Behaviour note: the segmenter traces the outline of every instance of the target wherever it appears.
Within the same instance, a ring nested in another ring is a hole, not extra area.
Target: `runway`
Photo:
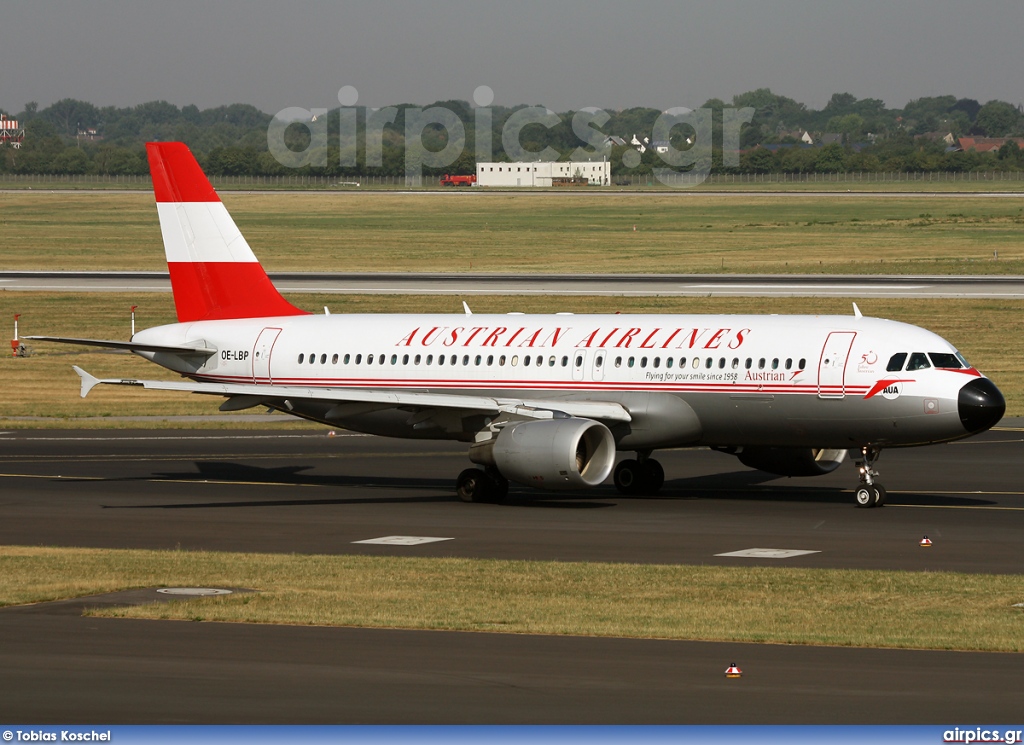
[[[754,297],[848,297],[855,298],[894,297],[1024,299],[1024,277],[1011,276],[709,275],[530,275],[395,273],[281,273],[270,273],[276,287],[284,293],[364,294],[515,295],[605,296]],[[80,292],[171,292],[167,272],[84,272],[0,271],[0,289],[15,291]]]
[[[999,430],[959,443],[884,453],[878,464],[890,496],[885,509],[859,510],[852,505],[853,467],[809,480],[766,477],[721,454],[698,450],[661,453],[669,481],[658,499],[626,499],[607,486],[583,493],[549,494],[516,487],[506,505],[462,504],[452,494],[453,477],[467,464],[463,446],[306,431],[29,431],[0,433],[0,539],[4,544],[531,559],[1021,573],[1020,538],[1024,518],[1024,420],[1006,420]],[[615,639],[590,639],[380,630],[262,627],[81,618],[79,605],[45,604],[0,610],[0,696],[7,719],[41,722],[524,722],[916,723],[1019,720],[1019,655],[842,649]],[[725,557],[720,554],[757,547],[818,552],[782,559]],[[446,537],[447,541],[410,546],[353,543],[391,535]],[[736,660],[746,673],[739,682],[724,679],[724,668]],[[934,540],[932,549],[918,547],[923,534]]]

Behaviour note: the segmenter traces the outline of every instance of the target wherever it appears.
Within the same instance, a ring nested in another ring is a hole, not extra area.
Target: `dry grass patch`
[[[1024,651],[1024,613],[1011,606],[1024,600],[1024,585],[1020,576],[865,571],[573,563],[345,556],[317,556],[0,547],[0,604],[25,603],[149,586],[210,586],[251,588],[259,592],[95,612],[104,616],[259,623],[401,628],[884,647]]]
[[[1019,239],[1024,219],[1018,200],[951,197],[885,197],[719,196],[696,193],[596,195],[483,193],[462,191],[442,194],[356,193],[224,193],[223,200],[268,270],[307,271],[681,273],[732,272],[764,273],[1024,273],[1024,246]],[[152,197],[147,194],[92,194],[21,192],[0,194],[0,222],[6,239],[1,269],[163,269],[163,250]]]

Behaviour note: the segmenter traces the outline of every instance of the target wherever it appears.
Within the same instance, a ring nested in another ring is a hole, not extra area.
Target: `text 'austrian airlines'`
[[[886,495],[874,466],[882,449],[953,441],[991,428],[1006,411],[999,389],[940,336],[913,325],[860,316],[706,315],[422,315],[418,314],[312,315],[292,305],[278,293],[187,147],[179,142],[146,145],[179,323],[138,331],[129,342],[48,337],[28,338],[127,349],[183,376],[181,381],[98,379],[78,368],[84,397],[98,382],[224,396],[223,412],[262,406],[345,429],[394,437],[448,439],[467,442],[469,459],[478,465],[459,474],[455,491],[465,501],[502,501],[511,481],[546,490],[594,487],[611,476],[620,493],[646,495],[660,490],[665,472],[651,453],[664,448],[703,446],[735,454],[745,465],[779,475],[808,476],[832,472],[852,449],[858,458],[857,506],[881,506]],[[637,453],[615,465],[618,450]]]

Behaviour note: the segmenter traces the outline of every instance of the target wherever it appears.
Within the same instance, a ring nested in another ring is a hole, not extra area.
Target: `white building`
[[[477,163],[477,186],[525,187],[550,187],[554,185],[570,185],[574,179],[582,179],[589,185],[608,185],[610,181],[610,165],[608,161],[575,161],[571,162],[525,162],[503,163]]]

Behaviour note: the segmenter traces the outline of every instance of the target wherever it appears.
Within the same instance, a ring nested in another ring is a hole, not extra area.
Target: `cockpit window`
[[[929,368],[931,365],[927,357],[924,353],[914,353],[910,355],[910,360],[906,368],[908,372],[918,370]]]
[[[934,367],[941,369],[962,369],[964,366],[956,354],[948,353],[929,353],[928,355]]]
[[[886,370],[892,372],[901,371],[908,355],[907,353],[897,353],[892,356],[888,362]]]

